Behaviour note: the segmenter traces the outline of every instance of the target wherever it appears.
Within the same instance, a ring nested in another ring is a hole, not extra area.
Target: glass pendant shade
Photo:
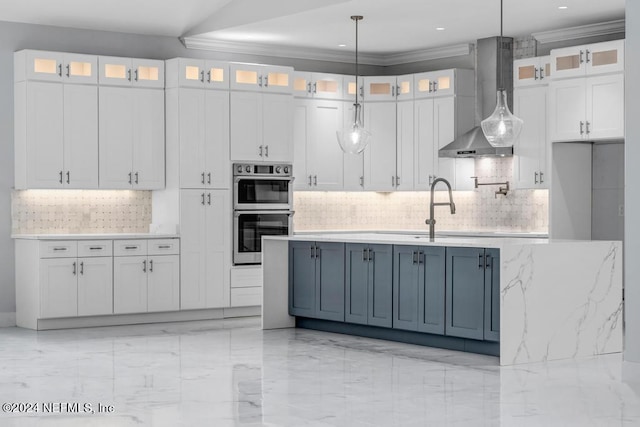
[[[510,112],[507,102],[507,95],[504,89],[497,90],[497,98],[496,107],[492,115],[481,122],[481,127],[486,138],[491,145],[495,147],[507,147],[512,146],[518,137],[522,129],[523,124],[523,120],[517,117]]]
[[[352,154],[359,154],[365,149],[372,134],[364,128],[361,123],[361,105],[357,103],[358,104],[354,104],[354,121],[344,129],[336,132],[339,144],[341,148],[345,153]]]

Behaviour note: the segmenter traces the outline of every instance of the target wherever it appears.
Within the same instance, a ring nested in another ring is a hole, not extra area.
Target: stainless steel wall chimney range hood
[[[513,106],[513,39],[509,37],[502,37],[502,44],[500,37],[493,37],[478,40],[476,46],[476,126],[439,150],[439,157],[465,158],[472,157],[504,157],[513,155],[513,147],[493,147],[486,139],[479,124],[482,119],[492,114],[496,104],[496,93],[500,82],[499,55],[502,54],[502,75],[509,105]]]

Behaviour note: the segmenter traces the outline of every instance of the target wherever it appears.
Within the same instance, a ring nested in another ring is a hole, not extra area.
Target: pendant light
[[[347,125],[344,129],[336,132],[338,141],[341,148],[345,153],[352,154],[357,154],[362,152],[367,145],[372,134],[363,127],[361,117],[362,111],[362,107],[358,100],[358,21],[362,20],[364,16],[355,15],[350,17],[355,23],[356,32],[355,45],[355,81],[356,79],[355,102],[353,105],[354,116],[352,122]]]
[[[514,142],[518,137],[522,129],[523,124],[523,120],[513,115],[509,109],[507,101],[507,93],[504,88],[502,70],[503,17],[503,0],[500,0],[500,43],[499,56],[500,78],[500,86],[497,91],[496,107],[493,113],[487,118],[481,122],[481,127],[486,138],[491,145],[495,147],[507,147],[512,146]]]

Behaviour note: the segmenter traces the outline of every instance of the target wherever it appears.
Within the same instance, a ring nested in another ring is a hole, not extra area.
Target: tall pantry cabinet
[[[211,61],[176,58],[166,61],[167,83],[166,91],[167,191],[154,192],[153,203],[154,222],[178,224],[181,238],[181,277],[180,310],[229,307],[230,303],[231,227],[231,177],[229,153],[229,95],[228,64]]]

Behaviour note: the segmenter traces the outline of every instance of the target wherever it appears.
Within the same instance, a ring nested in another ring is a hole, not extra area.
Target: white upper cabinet
[[[291,94],[293,91],[293,68],[289,67],[252,64],[230,63],[230,89],[235,90],[254,91],[263,92],[284,93]]]
[[[544,56],[542,57],[535,57],[515,60],[513,64],[513,81],[514,87],[519,87],[535,85],[544,85],[548,84],[551,73],[551,56]]]
[[[620,72],[624,71],[624,39],[607,42],[551,50],[551,70],[553,79],[569,77],[578,77],[605,73]]]
[[[166,74],[166,88],[181,87],[207,88],[210,89],[229,89],[229,64],[225,62],[217,61],[182,58],[174,58],[165,62]]]
[[[164,75],[164,61],[156,60],[116,57],[101,56],[98,58],[99,68],[99,85],[130,86],[154,88],[164,88],[165,84]]]
[[[463,69],[451,69],[447,70],[421,73],[414,75],[414,95],[415,99],[437,96],[453,95],[474,96],[474,71]]]
[[[14,53],[14,81],[34,80],[62,82],[67,83],[96,84],[98,80],[97,75],[98,75],[97,56],[66,53],[29,50],[25,50]]]
[[[305,72],[294,72],[293,77],[293,93],[295,97],[302,98],[333,99],[343,99],[344,95],[343,84],[343,75]]]
[[[388,101],[413,99],[413,75],[407,75],[403,76],[364,77],[364,101],[368,102],[375,101]]]
[[[513,159],[515,187],[520,189],[529,188],[548,188],[547,165],[547,159],[548,155],[547,146],[547,87],[530,86],[522,88],[515,88],[513,98],[514,114],[524,121],[523,128],[518,140],[514,144],[514,155]]]
[[[364,104],[364,126],[372,134],[369,143],[364,151],[364,190],[389,191],[395,190],[397,173],[396,172],[396,102],[387,102],[377,103],[373,102]]]

